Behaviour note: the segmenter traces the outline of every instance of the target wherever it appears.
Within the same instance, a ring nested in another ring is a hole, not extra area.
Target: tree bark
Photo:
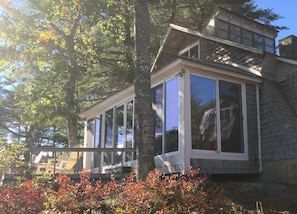
[[[146,178],[149,172],[155,168],[154,159],[154,134],[152,102],[150,72],[150,38],[149,21],[148,0],[134,0],[135,10],[135,45],[136,51],[135,74],[135,79],[134,83],[135,91],[135,133],[136,155],[136,176],[138,180],[142,180]]]

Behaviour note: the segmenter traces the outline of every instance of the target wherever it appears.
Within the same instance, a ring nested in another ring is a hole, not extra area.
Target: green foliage
[[[4,141],[5,140],[0,139],[0,157],[1,155],[0,162],[0,172],[3,171],[7,170],[10,168],[12,168],[18,171],[18,169],[22,169],[23,166],[24,168],[27,164],[24,160],[24,155],[27,150],[24,143],[13,143],[9,144]]]
[[[134,48],[134,6],[132,0],[105,0],[99,1],[83,0],[46,0],[42,1],[36,0],[14,1],[0,0],[0,55],[1,81],[6,78],[6,91],[0,88],[3,95],[0,102],[1,124],[2,131],[11,132],[16,129],[9,129],[8,124],[18,121],[18,117],[33,133],[35,127],[39,128],[52,126],[59,130],[64,129],[66,123],[72,122],[73,127],[77,127],[78,113],[84,109],[132,83],[135,53]],[[169,23],[174,23],[200,31],[204,23],[216,6],[221,6],[248,17],[269,25],[273,21],[282,18],[270,9],[263,10],[256,7],[252,0],[240,0],[236,1],[228,0],[172,0],[158,1],[149,1],[150,11],[151,59],[155,57],[161,41]],[[73,136],[77,135],[77,130],[67,130]],[[27,133],[21,135],[26,137]]]

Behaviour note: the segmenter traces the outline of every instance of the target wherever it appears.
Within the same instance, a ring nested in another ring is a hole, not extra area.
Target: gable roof
[[[201,38],[220,43],[235,47],[252,52],[259,54],[263,54],[263,51],[252,47],[237,43],[227,40],[219,38],[214,36],[208,35],[203,34],[197,31],[191,30],[191,29],[172,24],[171,23],[164,38],[161,46],[151,68],[151,72],[158,70],[169,64],[178,58],[178,53],[193,43]]]

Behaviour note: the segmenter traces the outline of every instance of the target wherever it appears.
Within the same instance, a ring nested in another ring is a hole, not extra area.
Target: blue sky
[[[291,29],[287,30],[284,30],[280,31],[277,38],[276,39],[276,44],[278,44],[278,40],[286,37],[290,35],[294,35],[297,36],[297,1],[295,0],[255,0],[255,5],[259,6],[258,7],[258,8],[265,9],[269,8],[273,9],[274,12],[284,17],[284,18],[279,20],[272,23],[274,25],[282,26],[286,26]]]

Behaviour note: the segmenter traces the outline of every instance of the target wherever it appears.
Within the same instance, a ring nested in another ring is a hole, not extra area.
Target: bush
[[[118,212],[123,213],[190,213],[195,212],[202,213],[213,204],[214,200],[219,200],[218,194],[220,189],[211,189],[208,185],[208,181],[207,177],[199,175],[197,170],[190,170],[189,175],[181,175],[177,174],[169,175],[162,175],[158,170],[154,170],[148,176],[145,181],[134,182],[132,181],[124,183],[122,192],[117,199],[116,207]]]
[[[210,209],[218,211],[218,206],[213,206],[219,204],[221,189],[211,187],[206,176],[200,176],[197,170],[190,170],[188,175],[181,175],[177,174],[169,175],[163,175],[157,170],[153,170],[144,181],[135,181],[135,177],[133,173],[128,177],[118,182],[113,179],[109,182],[103,185],[100,181],[93,183],[91,182],[87,171],[81,174],[79,183],[70,180],[67,176],[61,175],[56,176],[54,184],[48,185],[44,185],[41,180],[32,182],[25,182],[24,185],[17,187],[10,187],[2,189],[0,196],[0,212],[7,213],[107,213],[196,213],[202,213]]]
[[[44,202],[46,198],[45,190],[42,185],[36,182],[30,180],[25,182],[21,186],[17,187],[5,187],[1,190],[0,199],[0,213],[21,213],[19,214],[27,213],[25,214],[34,213],[38,213],[45,209]]]

